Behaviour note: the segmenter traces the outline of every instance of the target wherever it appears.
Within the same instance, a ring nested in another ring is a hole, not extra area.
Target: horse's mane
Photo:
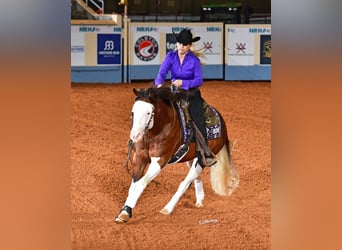
[[[151,88],[140,89],[138,90],[134,89],[134,91],[136,95],[136,100],[146,98],[150,99],[154,104],[158,99],[162,101],[167,105],[171,106],[174,103],[181,99],[185,98],[188,94],[186,92],[182,90],[172,91],[170,87],[162,87],[158,88],[154,87],[149,87]]]

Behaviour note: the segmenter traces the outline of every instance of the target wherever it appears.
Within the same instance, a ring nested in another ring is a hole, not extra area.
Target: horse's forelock
[[[146,98],[150,97],[149,96],[148,89],[136,89],[134,88],[133,90],[136,96],[135,101],[140,100]]]
[[[163,101],[165,104],[170,105],[175,102],[175,96],[174,94],[169,87],[160,87],[162,88],[158,88],[154,89],[154,93],[155,97]]]
[[[141,99],[147,98],[152,99],[158,99],[156,98],[163,99],[168,99],[168,95],[166,90],[165,89],[167,88],[148,88],[144,89],[138,89],[140,90],[134,89],[134,92],[136,96],[136,100]]]

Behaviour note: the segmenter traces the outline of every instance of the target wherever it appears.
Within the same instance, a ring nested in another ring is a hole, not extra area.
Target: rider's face
[[[185,54],[190,50],[191,44],[183,45],[185,44],[177,43],[177,48],[180,54]]]

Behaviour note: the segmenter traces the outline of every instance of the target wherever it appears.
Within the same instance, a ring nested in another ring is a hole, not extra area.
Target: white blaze
[[[136,101],[133,106],[132,109],[132,122],[133,122],[131,131],[130,132],[130,138],[135,142],[141,140],[143,135],[145,131],[145,129],[151,129],[153,126],[153,115],[154,107],[152,104],[142,101]]]

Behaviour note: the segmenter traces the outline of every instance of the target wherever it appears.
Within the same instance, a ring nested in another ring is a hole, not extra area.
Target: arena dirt
[[[133,88],[142,88],[150,86],[145,82],[126,84],[71,84],[72,123],[71,142],[71,183],[72,249],[220,249],[271,249],[271,243],[271,82],[240,82],[206,81],[201,89],[204,99],[219,110],[227,123],[229,138],[233,145],[233,158],[240,174],[240,185],[230,198],[215,195],[210,186],[209,169],[205,169],[202,174],[205,192],[204,207],[198,209],[195,205],[194,185],[189,188],[175,208],[171,216],[163,215],[158,212],[170,199],[187,173],[186,164],[177,164],[165,167],[155,181],[148,185],[133,211],[133,217],[127,224],[116,224],[114,218],[124,203],[131,180],[130,176],[125,168],[125,163],[127,156],[127,146],[131,121],[131,108],[134,101]]]

